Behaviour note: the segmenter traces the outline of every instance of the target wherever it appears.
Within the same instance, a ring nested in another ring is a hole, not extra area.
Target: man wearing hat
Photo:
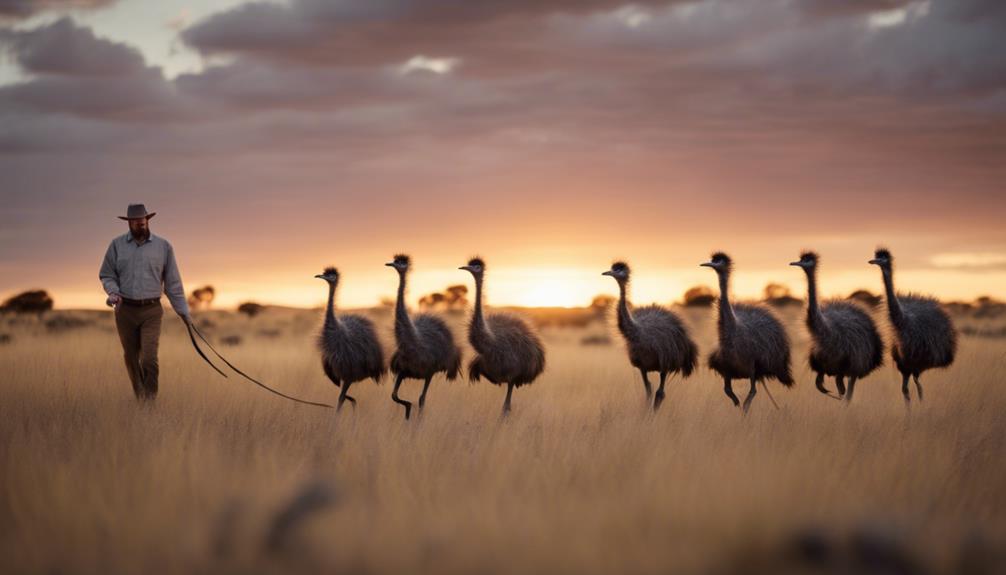
[[[130,204],[127,209],[127,214],[119,218],[128,222],[129,232],[112,239],[106,253],[98,276],[108,297],[105,303],[115,309],[116,326],[123,348],[126,367],[137,399],[142,401],[153,400],[158,392],[158,347],[163,310],[160,299],[162,292],[166,294],[173,309],[186,323],[190,323],[189,310],[180,274],[171,244],[166,240],[150,233],[149,221],[156,213],[148,213],[143,204]]]

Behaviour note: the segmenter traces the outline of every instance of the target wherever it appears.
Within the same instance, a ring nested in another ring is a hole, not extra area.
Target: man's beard
[[[138,242],[145,242],[149,239],[150,233],[149,227],[139,231],[131,230],[131,234],[134,239]]]

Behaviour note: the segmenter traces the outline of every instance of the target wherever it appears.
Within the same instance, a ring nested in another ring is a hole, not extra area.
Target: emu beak
[[[395,264],[393,262],[389,262],[384,265],[391,267],[394,267]]]
[[[326,278],[322,275],[319,274],[314,276],[314,277],[320,279],[324,279]]]
[[[872,259],[868,261],[868,264],[877,265],[881,264],[880,263],[879,260],[875,259]]]
[[[466,265],[467,266],[462,266],[457,269],[462,270],[463,270],[471,272],[472,271],[471,267]]]
[[[801,262],[792,262],[788,265],[795,266],[802,266]]]
[[[713,262],[706,262],[699,264],[701,268],[702,267],[714,267],[712,263]]]
[[[606,276],[613,276],[613,273],[610,271],[605,271],[604,273],[603,271],[601,275]]]

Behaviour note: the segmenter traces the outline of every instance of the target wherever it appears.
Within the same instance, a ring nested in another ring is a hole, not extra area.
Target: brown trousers
[[[158,346],[163,313],[163,309],[159,302],[153,304],[138,306],[120,304],[115,314],[117,328],[124,353],[125,364],[136,398],[140,400],[153,400],[157,395],[159,370],[158,361]]]

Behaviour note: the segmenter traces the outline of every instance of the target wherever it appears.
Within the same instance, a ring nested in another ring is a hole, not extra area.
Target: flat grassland
[[[721,382],[704,365],[691,379],[670,381],[666,401],[656,414],[645,408],[639,375],[630,367],[620,340],[600,320],[585,326],[543,328],[549,367],[535,384],[515,391],[512,417],[498,418],[505,390],[486,383],[434,380],[423,417],[407,422],[390,397],[390,383],[354,385],[358,406],[340,412],[286,402],[233,375],[222,379],[196,357],[178,320],[167,310],[161,346],[161,393],[153,409],[139,408],[132,397],[109,312],[56,312],[45,319],[0,317],[0,407],[0,572],[91,573],[119,572],[616,573],[868,572],[992,572],[1003,567],[1006,517],[1006,338],[963,335],[955,366],[924,375],[925,401],[906,409],[889,355],[880,371],[858,384],[852,406],[818,394],[806,365],[807,338],[798,308],[784,313],[793,342],[797,386],[789,391],[770,381],[778,411],[761,389],[746,419],[723,395]],[[222,311],[198,316],[218,349],[241,369],[290,394],[334,404],[338,390],[324,377],[314,342],[321,311],[269,309],[254,318]],[[685,310],[704,357],[712,349],[716,333],[711,310]],[[387,312],[373,311],[391,350],[391,319]],[[422,383],[412,380],[403,385],[405,399],[416,400]],[[465,316],[449,317],[463,342]],[[908,571],[883,570],[885,565],[904,565]],[[734,384],[742,398],[748,384]]]

